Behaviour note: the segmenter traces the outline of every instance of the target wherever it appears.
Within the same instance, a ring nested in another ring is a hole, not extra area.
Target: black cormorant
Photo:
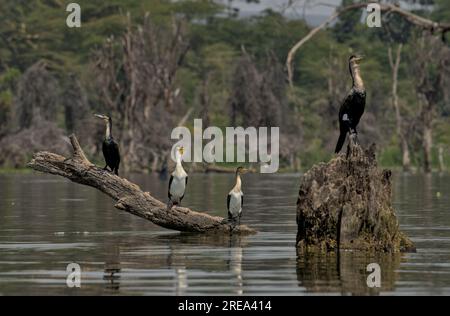
[[[186,188],[188,181],[188,176],[182,166],[181,162],[184,151],[184,147],[177,147],[175,153],[176,161],[176,165],[175,169],[171,175],[169,182],[168,195],[169,199],[169,203],[168,208],[170,209],[172,205],[179,205],[184,197]]]
[[[102,145],[102,149],[106,164],[103,170],[108,170],[108,166],[117,176],[118,172],[120,163],[120,156],[119,147],[117,143],[114,139],[112,135],[112,122],[111,118],[105,115],[95,114],[95,116],[105,121],[106,127],[106,131],[105,138]]]
[[[241,175],[247,172],[248,170],[242,167],[238,167],[236,171],[236,177],[235,184],[233,188],[229,193],[227,197],[228,220],[234,223],[238,222],[238,225],[240,225],[240,220],[242,212],[243,203],[243,199],[244,195],[241,189],[242,184],[241,179]]]
[[[349,133],[356,136],[357,133],[356,128],[364,112],[366,95],[363,81],[360,74],[359,63],[362,59],[362,57],[352,55],[349,59],[349,68],[353,83],[351,90],[345,99],[339,110],[339,117],[340,135],[335,148],[335,153],[339,153],[345,141],[347,133]]]

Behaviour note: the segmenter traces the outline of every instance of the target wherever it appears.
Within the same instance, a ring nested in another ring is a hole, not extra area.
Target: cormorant
[[[120,156],[119,147],[117,143],[114,139],[112,135],[112,122],[111,118],[105,115],[95,114],[96,117],[101,119],[105,121],[106,127],[106,131],[105,138],[102,144],[102,149],[106,165],[103,170],[108,170],[108,166],[117,176],[118,172],[120,163]]]
[[[349,59],[349,68],[353,83],[352,87],[341,106],[339,112],[339,117],[340,135],[335,148],[335,153],[339,153],[345,141],[348,131],[352,137],[352,135],[356,136],[357,134],[356,128],[364,112],[366,95],[363,81],[360,74],[359,63],[362,59],[362,57],[353,55]]]
[[[237,219],[239,226],[240,224],[240,219],[242,212],[243,203],[243,199],[244,195],[241,189],[241,175],[249,171],[242,167],[238,167],[236,171],[236,180],[235,184],[233,188],[229,193],[227,197],[228,220],[233,222],[235,224]]]
[[[175,152],[176,162],[176,166],[174,171],[171,175],[169,182],[168,195],[169,199],[169,203],[168,208],[170,209],[172,205],[177,205],[181,204],[181,200],[184,198],[185,192],[186,187],[188,182],[188,176],[182,166],[181,162],[184,151],[184,147],[177,147]]]

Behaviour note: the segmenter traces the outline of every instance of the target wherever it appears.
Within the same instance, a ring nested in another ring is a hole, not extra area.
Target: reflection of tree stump
[[[414,251],[414,245],[404,234],[400,232],[398,222],[391,204],[391,173],[388,169],[382,171],[377,167],[374,144],[365,152],[358,144],[349,147],[348,155],[342,154],[327,163],[321,163],[312,167],[303,177],[300,187],[297,205],[297,221],[298,225],[297,246],[301,248],[319,247],[324,250],[337,249],[335,248],[348,249],[380,250],[389,252]]]
[[[393,291],[398,277],[397,270],[399,268],[401,260],[401,254],[397,253],[393,254],[389,253],[372,253],[343,251],[341,252],[328,252],[324,253],[316,252],[301,252],[297,260],[297,278],[300,286],[305,287],[308,292],[323,293],[336,293],[358,295],[376,295],[382,292]],[[372,272],[367,270],[367,266],[371,263],[377,263],[380,267],[380,288],[370,288],[367,283],[367,278]]]

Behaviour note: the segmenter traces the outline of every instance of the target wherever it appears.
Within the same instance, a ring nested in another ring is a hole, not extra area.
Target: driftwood
[[[399,229],[399,225],[391,201],[391,172],[387,170],[380,170],[377,166],[374,144],[366,151],[357,144],[350,146],[347,158],[344,152],[327,163],[321,163],[312,167],[303,177],[301,182],[297,204],[297,222],[298,226],[297,243],[298,248],[304,250],[319,248],[324,250],[341,249],[349,249],[368,250],[388,252],[406,252],[415,250],[413,243]]]
[[[245,225],[237,226],[233,228],[224,218],[194,211],[184,207],[173,207],[169,210],[167,210],[166,204],[151,196],[149,192],[144,192],[135,184],[125,179],[105,171],[101,168],[94,165],[87,159],[76,137],[71,134],[70,139],[74,151],[72,157],[68,158],[49,152],[39,152],[34,154],[33,158],[28,164],[29,167],[35,170],[67,178],[74,182],[90,186],[95,188],[106,194],[116,201],[115,207],[122,210],[146,219],[157,225],[165,228],[185,232],[212,233],[252,234],[257,232]]]

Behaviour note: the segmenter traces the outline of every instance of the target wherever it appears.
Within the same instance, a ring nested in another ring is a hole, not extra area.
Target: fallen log
[[[96,188],[118,202],[115,205],[116,208],[146,219],[157,225],[169,229],[185,232],[208,233],[228,233],[245,235],[257,233],[255,230],[245,225],[237,226],[233,228],[224,218],[194,211],[184,207],[173,207],[169,210],[167,210],[166,204],[151,196],[149,192],[144,192],[135,184],[125,179],[108,172],[90,162],[86,157],[75,135],[70,135],[70,139],[73,149],[73,156],[68,158],[49,152],[39,152],[34,155],[32,160],[28,163],[28,167],[41,172],[57,175],[67,178],[74,182]]]
[[[319,249],[325,250],[342,249],[351,249],[390,252],[400,252],[415,251],[415,247],[409,238],[400,231],[398,222],[391,201],[391,172],[387,170],[380,170],[377,166],[374,144],[366,151],[357,144],[349,147],[348,155],[343,153],[326,163],[321,163],[314,166],[304,175],[301,182],[297,204],[297,221],[298,227],[297,246],[300,250]]]

